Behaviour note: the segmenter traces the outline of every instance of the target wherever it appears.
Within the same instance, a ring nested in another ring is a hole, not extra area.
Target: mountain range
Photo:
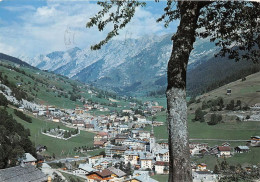
[[[130,95],[133,94],[146,94],[153,91],[165,89],[167,82],[166,73],[168,60],[171,54],[172,44],[171,35],[156,36],[155,34],[137,39],[113,40],[97,51],[93,51],[88,48],[82,49],[77,47],[64,51],[56,51],[45,55],[41,55],[31,58],[19,57],[29,64],[43,70],[51,71],[68,77],[109,91],[113,91],[120,94]],[[201,85],[198,81],[202,81],[208,76],[203,73],[215,76],[219,73],[214,67],[214,62],[218,60],[218,69],[221,69],[221,65],[225,67],[225,71],[223,75],[228,76],[229,73],[232,74],[232,70],[228,71],[232,67],[236,66],[235,62],[229,60],[229,65],[224,62],[225,58],[215,58],[214,55],[218,50],[214,43],[211,42],[207,39],[197,39],[190,57],[188,68],[188,77],[187,81],[188,89],[193,89],[197,87],[194,83]],[[211,78],[207,85],[219,78]],[[196,95],[203,90],[203,87],[196,92]],[[203,69],[205,63],[207,69]],[[244,63],[241,69],[246,67]],[[210,73],[217,71],[214,75]],[[220,75],[221,79],[225,78]]]
[[[172,44],[171,35],[154,36],[147,36],[137,39],[115,40],[111,41],[100,50],[96,51],[91,51],[89,48],[81,49],[77,47],[64,51],[56,51],[45,55],[41,55],[31,58],[19,57],[29,64],[43,70],[47,70],[76,79],[82,82],[91,84],[95,86],[100,87],[120,93],[124,93],[143,92],[160,89],[166,87],[166,73],[167,63],[171,53]],[[203,62],[212,57],[216,51],[215,45],[207,40],[199,39],[196,42],[189,61],[189,70],[191,70]]]

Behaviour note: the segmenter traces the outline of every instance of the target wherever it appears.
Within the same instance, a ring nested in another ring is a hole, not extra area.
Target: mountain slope
[[[0,53],[0,60],[7,60],[13,63],[17,64],[21,66],[29,67],[30,68],[34,68],[34,67],[27,63],[19,59],[2,53]]]
[[[236,62],[227,58],[224,58],[219,57],[215,58],[212,58],[202,64],[198,65],[196,68],[188,70],[187,77],[187,87],[188,95],[197,95],[209,91],[236,80],[240,79],[249,75],[257,72],[260,71],[260,64],[254,64],[251,62],[243,60],[238,62]]]
[[[232,100],[236,101],[240,99],[243,104],[247,104],[249,106],[253,105],[257,103],[260,103],[260,72],[258,72],[253,74],[246,76],[246,78],[243,82],[241,79],[231,82],[213,90],[203,94],[196,98],[201,100],[199,101],[201,102],[192,104],[190,107],[192,107],[195,105],[200,105],[204,101],[213,100],[219,97],[223,98],[225,104],[229,103]],[[231,94],[229,95],[225,94],[227,93],[227,89],[231,89]]]
[[[137,39],[127,39],[123,41],[117,40],[111,41],[100,50],[96,51],[90,51],[89,48],[83,49],[76,48],[65,51],[54,52],[46,55],[41,55],[33,59],[24,59],[29,63],[41,69],[53,71],[56,73],[61,74],[80,81],[111,90],[115,91],[122,94],[146,93],[152,90],[164,89],[166,85],[166,73],[167,63],[171,53],[172,44],[171,35],[165,35],[163,36],[148,36]],[[191,54],[189,64],[189,69],[193,69],[213,56],[216,51],[214,44],[209,42],[208,40],[198,39],[195,44],[195,48]]]

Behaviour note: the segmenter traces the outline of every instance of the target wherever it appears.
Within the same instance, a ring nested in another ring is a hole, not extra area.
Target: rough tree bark
[[[168,142],[169,142],[170,163],[169,174],[169,182],[192,182],[192,176],[190,162],[189,142],[188,138],[187,123],[187,116],[186,93],[186,71],[190,53],[193,48],[193,44],[195,41],[195,34],[200,8],[198,2],[179,2],[180,13],[182,17],[180,19],[180,24],[176,33],[172,38],[173,42],[172,52],[170,59],[168,63],[168,69],[167,73],[168,77],[168,85],[166,93],[167,99],[167,116],[169,136]]]

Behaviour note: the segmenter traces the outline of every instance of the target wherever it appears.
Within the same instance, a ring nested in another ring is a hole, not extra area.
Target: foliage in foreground
[[[35,156],[36,156],[35,149],[32,143],[29,138],[30,134],[30,130],[26,129],[19,123],[10,115],[8,113],[5,109],[0,108],[0,134],[1,132],[0,139],[0,169],[10,167],[17,165],[18,161],[18,159],[24,155],[25,152],[30,153]]]
[[[221,174],[224,176],[222,177],[221,177],[219,181],[222,182],[227,182],[232,181],[236,182],[243,181],[252,182],[258,179],[259,179],[260,173],[260,165],[249,166],[248,168],[241,168],[243,167],[239,164],[235,165],[237,166],[229,165],[228,162],[225,160],[215,166],[214,173]]]

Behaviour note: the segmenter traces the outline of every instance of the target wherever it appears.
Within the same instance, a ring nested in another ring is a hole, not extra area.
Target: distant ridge
[[[17,64],[21,66],[27,67],[35,69],[39,69],[37,68],[36,68],[25,62],[19,59],[12,56],[7,55],[3,53],[0,53],[0,60],[6,60]]]

